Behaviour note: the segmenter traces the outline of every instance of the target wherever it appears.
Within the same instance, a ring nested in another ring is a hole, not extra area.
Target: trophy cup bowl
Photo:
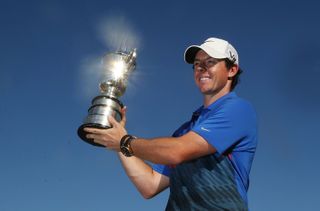
[[[87,133],[83,129],[86,127],[103,129],[107,129],[112,127],[108,120],[108,116],[112,116],[118,121],[122,120],[121,110],[123,106],[122,102],[118,98],[122,96],[126,90],[128,78],[131,72],[135,69],[136,65],[136,58],[137,56],[136,49],[131,50],[133,51],[128,52],[122,51],[118,51],[113,53],[109,53],[103,58],[104,76],[104,80],[99,84],[100,90],[100,95],[94,97],[91,103],[91,106],[88,110],[88,114],[85,118],[82,125],[78,129],[78,136],[84,141],[90,144],[95,146],[104,147],[104,146],[96,143],[91,139],[86,138]]]

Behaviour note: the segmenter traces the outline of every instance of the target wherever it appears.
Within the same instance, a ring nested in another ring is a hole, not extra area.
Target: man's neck
[[[225,90],[224,89],[220,90],[218,93],[214,94],[209,95],[211,94],[206,95],[205,93],[204,97],[204,105],[205,109],[207,107],[216,101],[223,96],[231,92],[229,91],[231,90]]]

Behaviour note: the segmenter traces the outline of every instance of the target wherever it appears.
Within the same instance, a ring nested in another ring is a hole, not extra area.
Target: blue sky
[[[128,106],[127,128],[130,133],[145,138],[151,137],[168,136],[183,122],[189,119],[192,112],[202,103],[202,99],[193,82],[191,67],[183,62],[183,51],[191,44],[199,43],[212,36],[228,39],[239,51],[241,67],[245,70],[236,93],[252,102],[256,109],[259,119],[259,144],[251,173],[251,182],[249,192],[249,202],[251,210],[319,210],[319,182],[320,174],[318,150],[320,146],[318,131],[320,127],[320,97],[318,85],[320,74],[320,53],[319,3],[315,1],[161,1],[55,1],[51,0],[27,1],[3,0],[0,4],[0,109],[1,120],[0,127],[0,210],[6,211],[27,210],[80,210],[164,210],[168,195],[168,190],[150,200],[142,199],[126,176],[115,153],[86,144],[77,137],[76,131],[85,116],[92,98],[98,94],[98,87],[92,65],[93,61],[112,49],[101,35],[100,26],[111,20],[116,23],[115,30],[125,25],[139,37],[138,54],[138,67],[131,79],[127,91],[121,100]]]

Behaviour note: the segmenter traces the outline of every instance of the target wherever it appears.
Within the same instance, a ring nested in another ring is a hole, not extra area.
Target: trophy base
[[[78,129],[78,135],[81,139],[89,144],[94,145],[92,146],[102,147],[106,147],[102,145],[94,142],[93,139],[90,139],[86,138],[87,132],[83,130],[86,127],[102,129],[107,129],[111,127],[107,126],[104,126],[100,124],[94,123],[88,123],[81,125]]]

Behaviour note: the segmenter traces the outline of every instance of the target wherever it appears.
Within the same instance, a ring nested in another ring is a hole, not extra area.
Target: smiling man
[[[200,45],[192,45],[185,50],[185,61],[193,65],[195,82],[203,96],[202,105],[193,113],[192,118],[175,131],[172,137],[145,139],[127,134],[125,127],[125,108],[122,112],[124,117],[119,124],[113,117],[108,118],[114,127],[108,130],[89,128],[84,129],[89,133],[87,137],[111,150],[117,151],[123,166],[128,176],[145,198],[150,198],[168,187],[170,188],[170,194],[166,210],[248,210],[247,192],[249,185],[249,174],[257,143],[257,129],[256,116],[251,104],[236,95],[233,90],[237,85],[240,73],[238,53],[230,43],[224,40],[216,38],[210,38]],[[149,165],[143,161],[150,161],[155,164]]]

